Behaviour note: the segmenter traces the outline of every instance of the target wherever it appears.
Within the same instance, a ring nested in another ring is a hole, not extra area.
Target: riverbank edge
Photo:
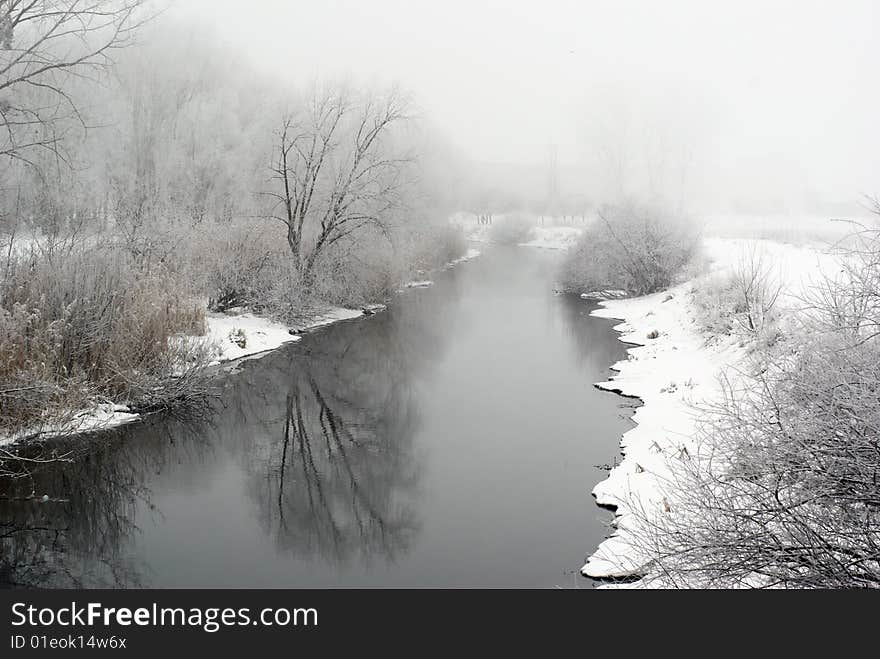
[[[592,316],[620,321],[612,327],[619,341],[627,345],[625,358],[610,366],[614,374],[607,381],[595,383],[596,388],[641,401],[631,418],[634,425],[620,437],[622,459],[609,471],[607,478],[594,486],[592,492],[598,505],[614,510],[614,532],[593,551],[582,569],[583,575],[596,579],[622,579],[642,576],[648,561],[636,548],[643,544],[639,541],[638,515],[634,515],[636,506],[654,509],[662,505],[662,482],[667,469],[668,457],[694,434],[688,403],[693,396],[678,393],[679,382],[687,381],[689,391],[696,387],[693,372],[700,371],[706,376],[717,371],[716,365],[703,350],[699,340],[676,320],[688,312],[686,296],[692,280],[663,292],[638,298],[600,301],[600,307],[591,311]]]
[[[698,452],[697,428],[699,410],[719,401],[723,395],[721,377],[743,366],[754,345],[741,335],[711,333],[701,326],[693,300],[696,291],[732,271],[741,255],[757,248],[775,264],[784,287],[779,305],[790,318],[799,314],[807,287],[811,286],[817,273],[832,272],[837,262],[832,255],[814,246],[787,244],[769,240],[712,238],[703,241],[707,268],[668,290],[642,297],[603,301],[590,315],[620,321],[612,328],[627,346],[626,358],[610,366],[615,375],[595,387],[642,401],[631,418],[634,426],[623,434],[620,441],[622,458],[592,490],[597,504],[615,511],[614,530],[589,557],[580,571],[587,577],[609,581],[604,587],[651,587],[643,578],[651,571],[650,536],[642,526],[644,518],[669,513],[669,504],[664,493],[674,491],[678,466]]]
[[[294,328],[262,316],[246,313],[235,315],[212,313],[206,314],[206,334],[198,337],[179,337],[183,340],[207,342],[216,346],[216,358],[206,366],[218,369],[214,376],[244,360],[259,359],[289,343],[301,341],[303,334],[337,323],[370,316],[385,310],[385,304],[375,303],[356,309],[329,307],[304,324]],[[148,415],[131,411],[126,405],[113,402],[105,402],[76,413],[72,422],[58,426],[47,425],[44,429],[22,431],[12,436],[0,436],[0,451],[16,446],[23,446],[43,440],[70,438],[89,433],[109,430],[141,420]],[[444,271],[480,256],[481,251],[469,247],[462,256],[447,263],[431,272]],[[396,292],[432,285],[432,281],[406,283]]]

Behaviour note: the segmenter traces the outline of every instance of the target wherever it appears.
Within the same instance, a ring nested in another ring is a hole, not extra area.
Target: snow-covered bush
[[[598,219],[584,231],[576,245],[568,251],[561,273],[561,282],[564,288],[573,292],[580,292],[610,289],[622,289],[633,295],[643,295],[661,290],[673,284],[680,273],[692,260],[698,245],[698,236],[694,226],[690,221],[660,208],[630,204],[624,206],[603,209],[598,212]]]
[[[529,241],[533,238],[534,230],[534,221],[525,215],[521,214],[510,214],[496,220],[491,226],[489,230],[489,240],[494,243],[510,245]]]

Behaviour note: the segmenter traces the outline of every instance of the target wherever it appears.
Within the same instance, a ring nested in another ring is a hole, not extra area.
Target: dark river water
[[[609,321],[589,317],[590,302],[552,294],[558,253],[524,248],[488,248],[482,256],[436,276],[433,288],[409,290],[396,298],[387,312],[327,327],[260,359],[244,361],[222,378],[222,400],[205,421],[154,418],[94,437],[74,463],[36,473],[32,482],[0,483],[0,494],[49,494],[49,503],[0,501],[0,584],[29,586],[262,587],[590,587],[578,570],[605,535],[611,514],[597,507],[589,491],[605,474],[596,466],[614,461],[621,433],[630,426],[630,402],[592,387],[625,352]]]

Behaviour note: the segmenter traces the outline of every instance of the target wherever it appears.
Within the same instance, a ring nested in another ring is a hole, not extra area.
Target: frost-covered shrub
[[[386,299],[408,280],[443,266],[466,253],[466,243],[461,229],[446,223],[415,224],[398,228],[389,234],[377,231],[361,233],[356,239],[339,241],[323,254],[316,265],[313,286],[308,293],[313,303],[320,301],[343,306],[356,307]]]
[[[413,226],[401,232],[395,242],[396,259],[407,278],[442,267],[464,255],[467,250],[466,240],[462,228],[445,222],[439,222]]]
[[[163,263],[191,283],[192,288],[206,299],[210,311],[221,311],[240,306],[260,311],[265,297],[277,278],[279,269],[290,266],[290,257],[285,234],[281,227],[258,222],[230,222],[218,223],[207,221],[195,227],[179,227],[169,231],[169,237],[174,243]]]
[[[614,289],[622,289],[633,295],[642,295],[659,291],[675,283],[676,278],[691,261],[698,247],[698,235],[692,223],[663,209],[631,204],[624,206],[604,209],[598,212],[598,219],[583,232],[576,245],[567,252],[560,279],[563,287],[574,292]]]
[[[699,324],[710,333],[727,335],[737,333],[771,339],[778,333],[777,323],[779,314],[778,303],[782,289],[782,281],[773,268],[766,254],[753,247],[743,252],[731,271],[723,275],[703,278],[695,284],[692,299]]]
[[[307,319],[317,304],[302,284],[296,269],[291,266],[277,269],[276,275],[271,284],[258,300],[260,308],[264,314],[278,321],[296,325],[299,321]]]
[[[323,254],[315,269],[315,281],[311,292],[321,301],[340,306],[355,307],[384,299],[392,294],[399,284],[400,277],[394,258],[392,245],[382,236],[377,233],[361,236],[355,241],[339,241]]]
[[[240,328],[235,328],[229,332],[228,339],[230,341],[239,347],[243,349],[247,347],[247,338],[246,334],[244,330]]]
[[[806,300],[809,314],[819,329],[839,333],[856,343],[877,338],[880,334],[880,229],[868,227],[859,231],[847,240],[840,242],[837,252],[840,257],[840,271],[815,282]],[[875,213],[880,214],[880,204]]]
[[[731,278],[717,275],[712,275],[701,279],[695,283],[691,293],[692,304],[699,327],[711,335],[732,335],[737,327],[736,317],[744,311],[741,301],[738,297]]]
[[[500,218],[493,223],[489,230],[489,240],[494,243],[510,245],[528,241],[532,239],[534,234],[534,221],[525,215],[519,214],[510,214]]]

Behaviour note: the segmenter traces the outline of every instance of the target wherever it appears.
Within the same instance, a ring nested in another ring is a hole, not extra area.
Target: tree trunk
[[[292,226],[288,226],[287,237],[288,243],[295,266],[298,272],[301,272],[302,267],[300,253],[300,247],[301,245],[300,236]]]

